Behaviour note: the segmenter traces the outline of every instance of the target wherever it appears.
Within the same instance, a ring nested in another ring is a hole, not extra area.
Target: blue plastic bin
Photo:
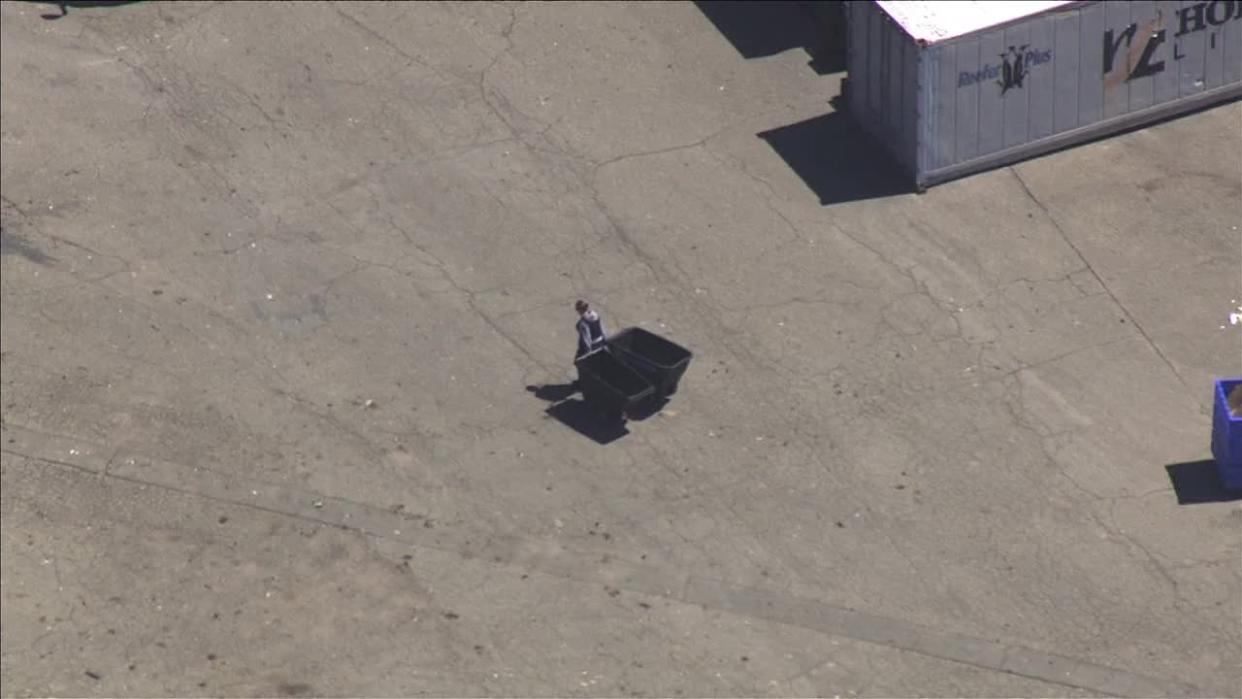
[[[1237,378],[1217,379],[1215,383],[1215,393],[1212,438],[1212,451],[1222,485],[1228,490],[1242,490],[1242,417],[1233,417],[1228,401],[1228,394],[1242,382],[1242,377]]]

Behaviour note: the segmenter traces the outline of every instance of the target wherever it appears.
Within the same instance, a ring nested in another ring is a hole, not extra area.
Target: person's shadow
[[[545,411],[547,415],[601,445],[606,445],[630,433],[623,422],[615,422],[607,421],[594,410],[581,397],[573,398],[579,392],[575,384],[555,384],[527,385],[526,390],[538,398],[551,403]]]
[[[525,388],[529,391],[534,394],[536,398],[553,403],[562,402],[579,391],[573,383],[568,384],[554,384],[530,385]]]

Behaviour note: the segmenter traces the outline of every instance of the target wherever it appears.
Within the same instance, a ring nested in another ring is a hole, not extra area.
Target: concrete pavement
[[[1226,322],[1242,297],[1242,109],[1237,103],[936,188],[922,196],[903,191],[830,104],[842,74],[817,72],[800,47],[747,58],[695,4],[139,3],[58,13],[45,4],[0,3],[3,227],[3,614],[4,695],[333,696],[1241,695],[1240,504],[1216,492],[1188,498],[1173,487],[1167,467],[1209,459],[1211,377],[1242,371],[1241,329]],[[606,438],[583,426],[576,398],[556,409],[527,389],[570,380],[575,298],[590,298],[611,328],[642,324],[696,352],[683,389],[661,413]],[[798,27],[797,8],[776,4],[763,11]]]

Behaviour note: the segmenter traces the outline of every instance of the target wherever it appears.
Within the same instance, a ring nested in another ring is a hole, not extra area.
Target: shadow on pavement
[[[836,111],[801,122],[758,133],[782,157],[825,205],[912,193],[915,187],[898,171],[887,152],[851,120],[839,99],[834,104]],[[695,5],[730,42],[741,55],[748,59],[774,55],[791,49],[802,48],[812,57],[811,66],[820,74],[843,71],[845,67],[845,15],[843,2],[741,1],[719,1],[699,0]]]
[[[59,8],[59,14],[46,13],[39,16],[46,20],[57,20],[67,15],[70,8],[106,8],[132,4],[140,0],[84,0],[60,2],[48,2],[44,0],[27,0],[36,4],[51,5]]]
[[[841,72],[845,67],[844,21],[843,2],[796,2],[784,0],[751,1],[745,0],[701,0],[695,5],[743,57],[749,59],[775,55],[791,49],[801,48],[811,57],[810,66],[819,74]]]
[[[559,384],[527,385],[526,390],[534,394],[538,398],[550,402],[558,402],[566,399],[578,391],[574,384]]]
[[[623,421],[614,422],[606,420],[580,398],[570,398],[579,392],[575,383],[557,384],[527,385],[526,390],[538,398],[552,404],[545,411],[548,416],[602,445],[615,441],[630,433]]]
[[[545,412],[551,417],[601,445],[606,445],[629,434],[624,422],[606,421],[594,410],[582,400],[574,398],[562,401],[549,406]]]
[[[660,413],[664,407],[669,403],[669,399],[665,397],[654,397],[643,401],[630,410],[627,416],[631,420],[638,421],[642,421]]]
[[[911,193],[915,191],[908,178],[899,172],[887,152],[843,112],[833,112],[804,121],[759,133],[759,137],[767,142],[819,198],[824,205]]]
[[[1228,491],[1222,485],[1213,459],[1167,465],[1166,468],[1180,504],[1197,504],[1201,503],[1242,501],[1242,491]]]
[[[538,398],[552,404],[545,410],[546,414],[572,429],[602,445],[607,444],[629,434],[624,421],[610,421],[604,418],[581,398],[570,398],[579,392],[575,384],[556,384],[528,385],[525,389]],[[663,396],[642,401],[627,413],[628,420],[642,421],[660,413],[669,400]]]
[[[17,255],[26,259],[31,262],[44,266],[49,265],[56,260],[40,250],[32,244],[23,236],[0,227],[0,256],[9,255]]]

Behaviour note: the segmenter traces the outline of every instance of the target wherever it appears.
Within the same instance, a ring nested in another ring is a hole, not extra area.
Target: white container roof
[[[876,0],[877,4],[908,34],[917,41],[930,44],[955,38],[1046,11],[1065,5],[1072,4],[1072,0]]]

